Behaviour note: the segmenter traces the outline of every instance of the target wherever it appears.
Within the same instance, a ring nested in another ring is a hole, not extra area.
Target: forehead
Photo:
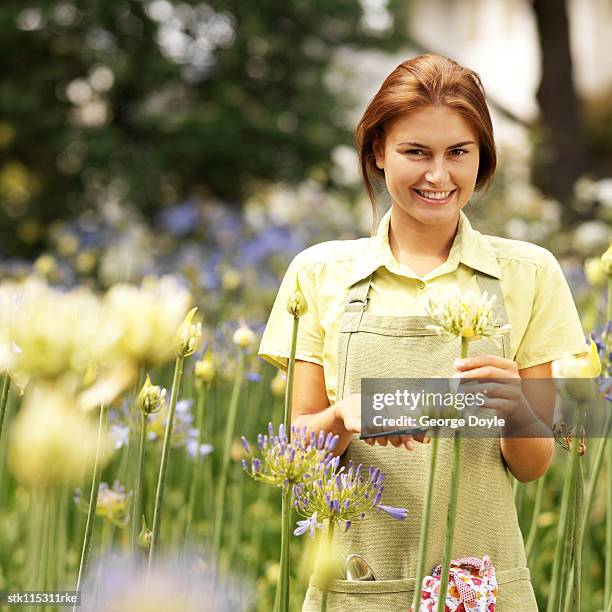
[[[468,140],[478,141],[476,132],[464,117],[456,111],[444,106],[431,106],[407,113],[393,119],[389,125],[385,127],[385,135],[388,144],[396,144],[402,142],[417,142],[431,147],[449,145]]]

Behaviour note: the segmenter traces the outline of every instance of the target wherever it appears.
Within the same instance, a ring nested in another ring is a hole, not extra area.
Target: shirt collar
[[[426,275],[424,279],[431,279],[455,271],[460,263],[500,280],[501,274],[495,252],[484,236],[472,227],[466,215],[461,210],[458,228],[447,261]],[[392,272],[412,278],[418,278],[408,267],[396,261],[390,249],[388,234],[391,216],[390,208],[381,219],[375,235],[369,239],[363,256],[356,265],[351,278],[351,284],[368,276],[378,268],[384,266]]]

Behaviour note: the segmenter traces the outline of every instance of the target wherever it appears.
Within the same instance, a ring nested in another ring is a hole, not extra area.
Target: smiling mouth
[[[413,187],[413,191],[417,194],[420,199],[425,200],[429,202],[436,203],[440,204],[448,202],[452,197],[456,190],[456,189],[445,191],[438,191],[420,190]]]

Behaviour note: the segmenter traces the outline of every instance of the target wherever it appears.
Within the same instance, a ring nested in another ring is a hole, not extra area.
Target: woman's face
[[[374,149],[377,167],[384,170],[386,184],[394,204],[415,220],[426,225],[441,225],[455,221],[461,209],[465,206],[474,190],[479,166],[479,147],[476,133],[470,125],[459,113],[443,106],[428,106],[418,111],[407,113],[396,118],[386,127],[384,141],[375,144]]]

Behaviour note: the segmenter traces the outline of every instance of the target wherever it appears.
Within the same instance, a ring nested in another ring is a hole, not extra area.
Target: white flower
[[[462,293],[454,287],[438,299],[430,299],[428,310],[429,314],[436,324],[426,326],[439,334],[462,337],[471,341],[486,336],[497,336],[502,334],[510,328],[509,323],[500,327],[495,327],[493,312],[496,296],[488,297],[487,292],[477,296],[472,290]]]
[[[247,348],[256,342],[256,334],[243,322],[235,332],[233,336],[233,343],[242,348]]]

